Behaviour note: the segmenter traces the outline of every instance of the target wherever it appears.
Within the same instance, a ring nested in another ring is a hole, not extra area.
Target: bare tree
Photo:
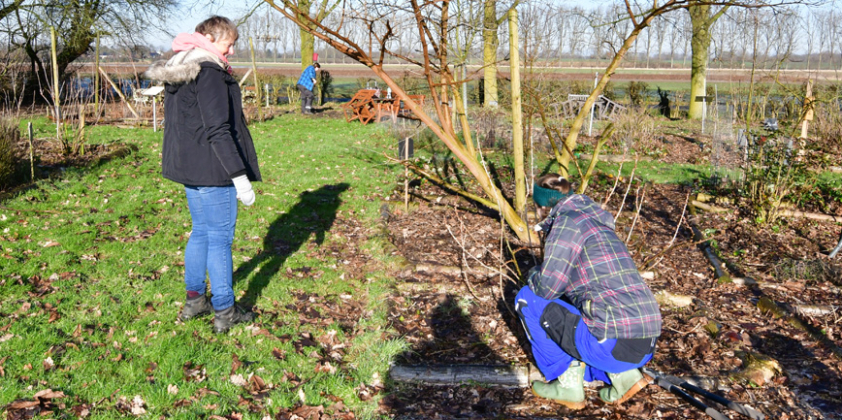
[[[120,0],[77,0],[73,1],[51,0],[15,0],[13,1],[0,3],[0,21],[10,21],[8,36],[13,48],[19,49],[25,52],[30,62],[31,73],[29,80],[35,82],[29,89],[37,89],[37,85],[45,86],[50,83],[45,79],[46,71],[41,52],[49,45],[38,41],[42,33],[49,33],[49,27],[55,27],[58,35],[57,69],[62,79],[70,63],[88,52],[98,33],[106,34],[117,40],[127,40],[134,45],[138,44],[137,36],[167,13],[176,4],[176,0],[137,0],[128,2]]]
[[[466,167],[489,199],[484,198],[462,191],[463,195],[470,196],[488,206],[497,209],[520,240],[537,242],[537,238],[494,183],[483,162],[471,151],[473,144],[471,133],[456,83],[449,55],[449,36],[453,23],[449,2],[421,2],[417,0],[386,2],[370,2],[363,0],[355,3],[355,10],[365,10],[365,16],[360,16],[346,9],[338,11],[347,19],[361,18],[366,23],[371,41],[369,49],[350,38],[345,26],[329,27],[305,13],[291,0],[279,1],[263,0],[307,32],[349,57],[369,67],[454,154]],[[423,72],[432,96],[433,115],[427,113],[418,103],[414,102],[383,66],[387,56],[418,66]],[[396,36],[392,21],[396,14],[408,14],[413,17],[422,55],[420,59],[400,54],[389,47]],[[463,139],[457,137],[450,109],[450,98],[456,106],[459,123],[462,128]]]

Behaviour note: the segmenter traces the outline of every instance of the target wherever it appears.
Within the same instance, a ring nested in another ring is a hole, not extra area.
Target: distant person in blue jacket
[[[317,77],[317,73],[320,69],[320,63],[314,63],[314,64],[305,68],[297,83],[297,87],[301,96],[301,108],[302,114],[313,114],[312,105],[315,96],[313,92]]]

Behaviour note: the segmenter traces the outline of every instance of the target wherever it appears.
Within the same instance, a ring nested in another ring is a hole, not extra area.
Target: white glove
[[[242,175],[236,177],[232,179],[234,185],[237,192],[237,198],[246,206],[251,206],[255,201],[255,194],[252,188],[251,183],[246,175]]]
[[[311,79],[314,85],[317,84],[317,79]]]

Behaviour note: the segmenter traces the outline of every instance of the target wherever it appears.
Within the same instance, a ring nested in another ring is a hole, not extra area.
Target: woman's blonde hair
[[[205,35],[211,35],[214,42],[224,39],[229,39],[235,41],[238,39],[239,35],[236,25],[228,18],[220,16],[213,16],[198,24],[195,29],[195,32]]]

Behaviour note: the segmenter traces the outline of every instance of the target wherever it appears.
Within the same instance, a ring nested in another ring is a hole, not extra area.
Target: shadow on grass
[[[348,183],[325,185],[313,191],[305,191],[300,194],[298,203],[288,212],[280,216],[273,221],[263,242],[262,250],[248,262],[240,265],[234,273],[234,283],[244,280],[254,273],[249,283],[248,289],[241,302],[246,307],[253,306],[271,280],[278,272],[288,258],[308,242],[311,234],[315,234],[315,242],[319,244],[323,243],[326,232],[330,230],[336,217],[337,210],[341,203],[340,195],[350,187]]]

